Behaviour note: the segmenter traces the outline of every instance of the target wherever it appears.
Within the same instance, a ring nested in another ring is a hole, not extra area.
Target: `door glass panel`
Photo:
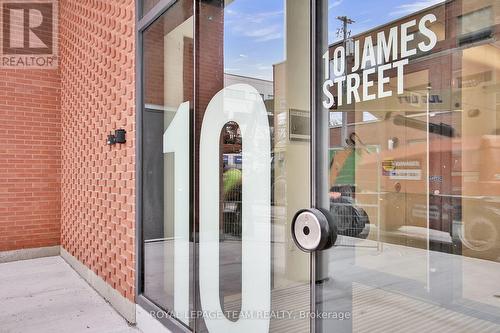
[[[192,231],[189,212],[190,192],[190,137],[189,124],[190,114],[193,107],[193,95],[194,79],[193,75],[194,55],[193,35],[194,25],[192,1],[177,1],[173,6],[149,27],[143,32],[143,66],[144,104],[142,113],[143,139],[142,151],[143,185],[142,190],[143,274],[143,294],[162,309],[176,316],[186,325],[190,324],[189,319],[192,308],[193,280],[193,261]]]
[[[329,0],[322,3],[324,34],[320,37],[324,85],[318,88],[327,118],[329,148],[322,153],[329,159],[328,182],[328,207],[334,217],[340,235],[335,247],[319,254],[317,262],[316,303],[318,312],[331,316],[315,321],[319,332],[385,332],[403,330],[407,332],[495,332],[500,330],[500,162],[500,92],[498,82],[500,55],[498,37],[500,21],[500,3],[495,0],[408,1],[404,0],[385,1],[382,7],[371,1],[343,1]]]
[[[307,313],[310,309],[310,257],[294,246],[289,230],[292,218],[298,210],[310,206],[310,141],[310,11],[308,1],[264,1],[242,0],[228,1],[197,1],[195,139],[196,209],[199,213],[195,220],[199,242],[197,248],[199,275],[196,307],[202,314],[196,318],[196,330],[200,332],[308,332],[310,323]]]

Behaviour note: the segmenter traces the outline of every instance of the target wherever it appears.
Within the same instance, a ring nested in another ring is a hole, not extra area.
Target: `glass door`
[[[199,0],[143,1],[144,16],[139,23],[141,89],[139,97],[141,110],[141,201],[138,303],[172,331],[219,332],[310,332],[313,328],[310,314],[312,305],[311,254],[302,252],[295,246],[290,232],[292,219],[298,210],[311,206],[311,6],[309,1]]]
[[[334,248],[316,253],[315,303],[317,332],[498,332],[500,328],[500,149],[500,91],[498,82],[500,59],[498,38],[500,22],[500,3],[495,0],[406,1],[402,0],[384,1],[383,6],[373,1],[347,1],[330,0],[317,2],[316,62],[320,67],[317,82],[317,103],[322,120],[315,125],[327,144],[318,153],[327,163],[317,186],[322,207],[330,211],[339,234]]]
[[[196,1],[196,75],[194,122],[195,156],[194,160],[196,203],[195,229],[197,240],[197,259],[196,306],[201,315],[195,317],[196,332],[310,332],[311,282],[310,255],[302,252],[293,244],[290,232],[290,222],[297,210],[310,206],[310,31],[310,5],[308,1],[270,1],[237,0],[233,1]]]

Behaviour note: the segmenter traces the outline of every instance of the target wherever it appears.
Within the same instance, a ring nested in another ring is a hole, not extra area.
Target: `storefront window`
[[[441,331],[494,332],[500,330],[499,300],[500,258],[500,48],[500,2],[493,0],[469,0],[428,1],[384,0],[384,7],[372,1],[323,0],[311,1],[200,0],[175,2],[142,34],[143,50],[142,171],[143,294],[157,306],[171,313],[180,323],[198,332],[337,332]],[[312,205],[330,212],[339,237],[332,248],[310,254],[300,251],[292,236],[291,223],[296,213]]]
[[[323,49],[328,66],[323,93],[324,111],[330,113],[329,182],[330,211],[335,218],[340,236],[335,248],[320,255],[328,269],[318,290],[320,309],[327,311],[352,311],[353,318],[351,322],[322,321],[318,323],[324,333],[343,328],[347,331],[393,330],[404,325],[406,331],[419,331],[424,324],[430,332],[447,327],[436,313],[452,313],[452,324],[478,332],[498,330],[499,316],[498,288],[495,283],[500,277],[500,194],[499,144],[500,110],[498,82],[500,51],[496,36],[500,22],[500,3],[496,1],[435,1],[412,3],[404,1],[389,1],[378,7],[371,1],[330,1],[328,5],[328,47]],[[340,293],[351,301],[344,304],[332,296]],[[383,313],[391,313],[390,320]]]
[[[172,7],[149,27],[143,33],[143,92],[142,131],[143,135],[142,150],[142,192],[143,276],[143,291],[145,296],[161,308],[179,318],[185,325],[189,325],[190,302],[193,289],[192,232],[190,213],[190,162],[189,158],[190,142],[189,121],[193,103],[193,69],[194,63],[193,52],[194,48],[193,35],[194,24],[192,5],[190,1],[177,1]]]

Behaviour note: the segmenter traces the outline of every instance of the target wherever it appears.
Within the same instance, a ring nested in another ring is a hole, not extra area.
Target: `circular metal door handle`
[[[336,241],[337,235],[336,228],[329,212],[322,209],[311,208],[299,211],[293,218],[291,227],[292,237],[296,245],[304,252],[310,252],[324,250],[332,247]]]

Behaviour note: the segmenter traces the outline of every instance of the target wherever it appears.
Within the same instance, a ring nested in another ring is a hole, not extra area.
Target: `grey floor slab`
[[[132,327],[107,303],[60,257],[43,258],[0,264],[0,333],[47,333],[81,333],[141,333],[138,329]]]

